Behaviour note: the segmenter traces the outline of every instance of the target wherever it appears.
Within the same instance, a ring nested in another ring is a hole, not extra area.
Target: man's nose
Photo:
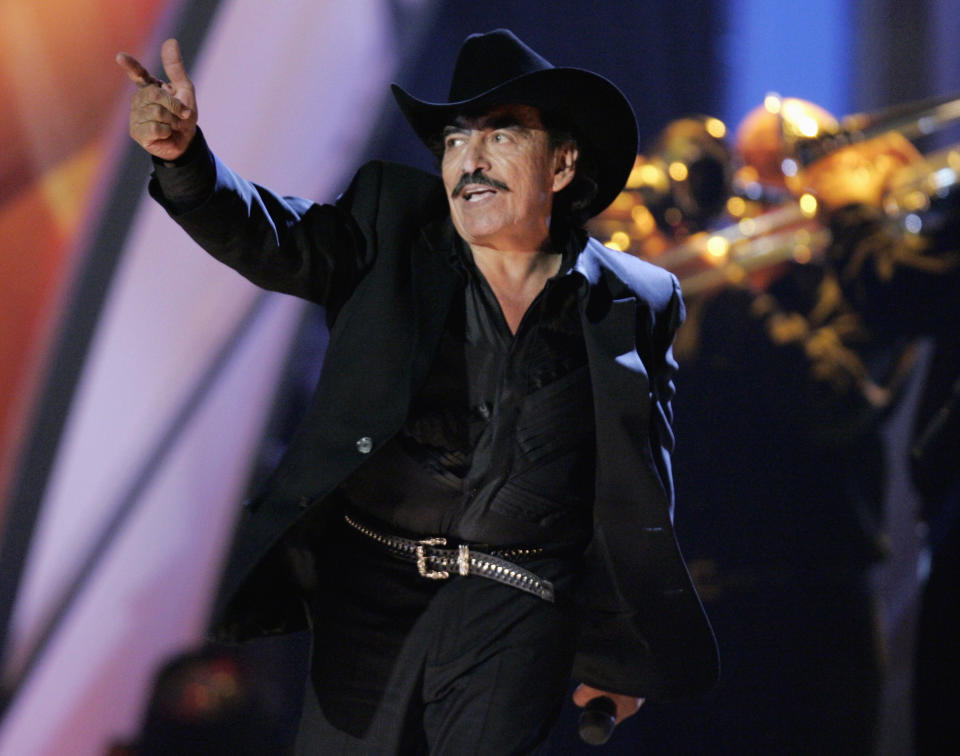
[[[469,139],[464,152],[464,161],[462,168],[465,173],[472,173],[478,170],[488,170],[490,166],[482,135],[476,134]]]

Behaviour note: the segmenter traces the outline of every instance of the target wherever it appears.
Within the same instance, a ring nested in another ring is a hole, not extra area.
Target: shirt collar
[[[575,267],[580,254],[586,243],[586,233],[575,233],[570,242],[562,252],[561,263],[557,273],[546,282],[547,287],[553,282],[573,274],[582,278],[582,274]],[[475,275],[480,275],[468,245],[453,229],[452,222],[448,220],[449,227],[453,233],[450,241],[451,249],[450,260],[459,271]]]

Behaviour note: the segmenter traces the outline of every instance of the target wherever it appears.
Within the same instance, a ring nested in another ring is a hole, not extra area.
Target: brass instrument
[[[639,155],[627,187],[608,210],[591,222],[591,231],[610,246],[641,256],[677,274],[686,297],[742,282],[750,275],[791,259],[803,263],[816,258],[830,243],[830,232],[817,220],[820,203],[816,196],[803,190],[803,170],[812,154],[821,159],[846,146],[893,131],[912,136],[927,135],[960,119],[960,98],[953,97],[899,106],[873,115],[857,114],[838,122],[820,117],[820,126],[828,126],[823,133],[814,128],[817,119],[806,118],[802,109],[795,109],[793,120],[782,108],[787,101],[771,95],[763,105],[777,114],[782,128],[785,169],[788,175],[772,209],[753,215],[758,204],[765,205],[770,196],[749,183],[758,173],[747,170],[726,201],[726,213],[739,220],[713,230],[695,230],[707,225],[701,217],[688,224],[665,224],[662,209],[655,215],[645,201],[651,195],[650,182],[657,182],[656,197],[662,197],[674,176],[684,177],[683,169],[655,155],[649,159]],[[956,187],[960,173],[960,144],[918,158],[892,175],[881,206],[889,217],[902,223],[906,233],[919,233],[923,226],[920,216],[937,197],[945,196]]]
[[[949,147],[933,152],[925,156],[922,162],[906,167],[894,176],[883,202],[884,211],[890,216],[905,215],[926,211],[937,198],[945,198],[960,182],[960,144],[955,144]]]
[[[792,202],[760,216],[744,218],[727,226],[710,231],[696,232],[677,244],[665,245],[663,252],[645,252],[644,237],[637,237],[635,220],[603,218],[605,214],[590,224],[593,231],[608,239],[608,246],[636,254],[678,275],[685,296],[694,296],[726,285],[739,284],[752,272],[792,258],[800,262],[807,262],[824,249],[829,240],[829,233],[814,221],[815,212],[805,211],[799,202]],[[643,217],[642,211],[632,215]]]
[[[799,138],[794,145],[794,156],[801,165],[806,165],[834,150],[894,131],[911,141],[933,134],[960,119],[960,95],[952,95],[894,106],[872,114],[863,113],[850,115],[841,120],[836,133],[813,135],[808,138]]]
[[[670,227],[676,232],[690,233],[700,230],[721,213],[732,189],[734,159],[726,140],[726,126],[719,119],[697,115],[674,120],[663,129],[649,149],[649,158],[639,157],[626,186],[637,191],[658,225]]]

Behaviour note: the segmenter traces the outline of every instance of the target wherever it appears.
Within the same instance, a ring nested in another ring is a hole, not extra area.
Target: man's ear
[[[575,145],[568,143],[557,148],[555,155],[554,169],[553,192],[556,193],[568,186],[574,178],[579,151]]]

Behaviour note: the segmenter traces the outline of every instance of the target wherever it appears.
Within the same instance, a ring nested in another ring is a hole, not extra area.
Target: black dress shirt
[[[469,250],[460,242],[455,262],[465,282],[453,303],[435,361],[400,433],[343,484],[340,492],[350,506],[397,531],[418,535],[442,535],[454,540],[497,545],[522,544],[572,544],[589,539],[594,481],[594,427],[591,390],[577,305],[586,280],[570,270],[576,255],[565,254],[559,274],[549,280],[523,317],[515,335],[511,333],[493,292],[475,265]]]

